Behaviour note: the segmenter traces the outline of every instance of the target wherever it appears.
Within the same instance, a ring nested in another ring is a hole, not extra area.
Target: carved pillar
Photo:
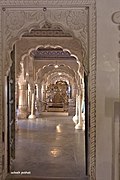
[[[83,91],[85,91],[84,87],[84,83],[83,82],[81,88],[82,86],[82,91],[81,102],[81,110],[82,124],[82,129],[85,130],[85,92]]]
[[[19,84],[19,90],[18,105],[19,113],[18,118],[20,119],[27,118],[28,112],[28,87],[26,82],[25,82],[21,84]]]
[[[78,123],[75,127],[75,129],[82,129],[82,119],[81,114],[82,116],[81,107],[81,91],[78,96],[78,118],[79,122]]]
[[[31,119],[35,119],[36,117],[34,114],[35,110],[34,112],[35,108],[35,94],[33,92],[32,94],[31,107],[31,113],[28,118]]]
[[[72,84],[71,88],[72,90],[71,94],[71,98],[75,98],[77,93],[77,89],[75,84]]]
[[[15,100],[16,106],[14,107],[18,108],[18,104],[19,92],[19,88],[18,81],[16,81],[15,86]]]
[[[39,115],[42,111],[42,94],[41,93],[42,89],[41,84],[38,84],[38,107]]]
[[[76,113],[74,117],[73,118],[74,123],[77,124],[78,120],[78,94],[76,94]]]
[[[31,110],[31,91],[30,84],[28,84],[28,114],[30,114]]]
[[[44,81],[42,91],[41,92],[43,97],[42,110],[43,111],[47,110],[46,109],[46,83]]]
[[[35,112],[35,90],[33,80],[29,85],[29,114],[28,118],[31,119],[35,119],[36,118],[34,114]]]
[[[35,113],[36,117],[39,117],[39,89],[38,84],[35,84]]]

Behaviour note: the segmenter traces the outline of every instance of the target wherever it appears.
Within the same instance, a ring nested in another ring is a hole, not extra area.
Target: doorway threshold
[[[42,112],[41,115],[50,116],[68,116],[68,112]]]
[[[23,176],[13,175],[8,175],[5,180],[88,180],[90,179],[86,176],[82,177],[45,177],[31,176],[25,176],[21,175]]]

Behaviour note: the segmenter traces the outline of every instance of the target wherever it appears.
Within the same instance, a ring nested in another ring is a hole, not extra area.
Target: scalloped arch
[[[39,77],[38,79],[39,75],[39,73],[42,73],[42,70],[43,72],[46,67],[47,69],[49,65],[45,65],[47,66],[44,66],[44,70],[43,68],[38,69],[37,74],[36,72],[37,77],[36,75],[36,81],[38,81]],[[77,77],[76,73],[74,69],[70,69],[72,68],[66,65],[64,65],[69,71],[68,70],[69,73],[65,73],[68,74],[71,72],[70,71],[75,74],[74,79],[75,77],[76,82],[77,80],[76,76]],[[51,74],[51,72],[52,72],[56,73],[60,71],[65,72],[65,69],[60,70],[58,69],[56,70],[51,70],[53,71],[49,70],[51,71],[47,70],[49,71],[44,73],[45,74]],[[43,78],[43,75],[42,76]],[[72,76],[72,75],[71,74],[71,76]]]
[[[27,47],[27,50],[24,51],[24,54],[19,55],[18,59],[19,61],[19,63],[17,63],[19,67],[19,71],[17,76],[19,76],[21,72],[20,69],[21,71],[21,67],[20,63],[22,59],[23,62],[25,59],[25,57],[29,56],[31,51],[36,50],[41,47],[46,48],[48,47],[55,48],[59,47],[63,49],[63,51],[68,51],[70,53],[71,57],[75,57],[77,63],[79,64],[79,68],[77,69],[80,69],[80,67],[83,67],[85,71],[86,68],[88,68],[88,67],[84,68],[83,60],[80,50],[78,42],[77,43],[76,39],[71,41],[74,42],[70,44],[70,41],[66,41],[63,45],[63,42],[59,40],[57,41],[58,40],[52,41],[50,39],[50,42],[47,38],[47,41],[44,40],[41,45],[32,45],[32,47]],[[49,42],[48,43],[48,44],[45,43]],[[76,47],[73,46],[76,45]],[[87,70],[88,72],[88,69]]]
[[[72,55],[80,61],[83,66],[86,73],[87,75],[88,70],[87,63],[84,61],[88,61],[84,59],[84,56],[85,52],[81,42],[78,38],[75,37],[75,33],[66,26],[59,23],[50,22],[50,25],[51,23],[53,27],[59,27],[65,32],[69,32],[71,34],[73,43],[74,44],[70,43],[72,44],[67,43],[65,44],[59,41],[58,42],[54,42],[49,40],[48,43],[44,41],[43,44],[35,46],[37,47],[35,48],[34,46],[31,48],[27,49],[27,51],[24,51],[22,55],[21,53],[21,57],[19,57],[20,59],[27,55],[32,49],[36,49],[37,48],[41,46],[59,46],[63,48],[65,50],[69,51],[71,54]],[[6,58],[5,69],[5,75],[8,72],[11,66],[12,62],[10,54],[13,49],[13,47],[16,42],[21,40],[22,36],[25,32],[29,32],[33,29],[37,28],[41,28],[40,29],[45,25],[46,21],[40,21],[42,22],[33,23],[26,27],[22,28],[16,33],[15,37],[11,37],[7,42],[7,52],[8,54]],[[19,71],[21,68],[22,67],[19,67]]]

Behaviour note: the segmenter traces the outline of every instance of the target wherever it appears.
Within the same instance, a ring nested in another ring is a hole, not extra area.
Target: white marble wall
[[[120,1],[118,0],[112,1],[114,0],[97,0],[96,5],[97,3],[97,147],[96,151],[97,151],[96,172],[97,180],[119,180],[117,179],[113,179],[112,176],[112,170],[113,162],[112,155],[113,137],[114,104],[115,101],[118,101],[119,95],[119,66],[118,62],[119,60],[117,55],[120,50],[119,48],[120,32],[118,29],[117,25],[116,25],[112,22],[111,17],[114,12],[119,10],[120,6]]]

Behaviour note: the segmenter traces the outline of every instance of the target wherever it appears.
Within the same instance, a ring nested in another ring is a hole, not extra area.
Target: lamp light
[[[59,67],[57,63],[57,60],[56,63],[54,66],[56,68],[58,68]]]
[[[58,75],[62,75],[61,71],[60,73],[59,71]]]
[[[57,63],[56,65],[54,65],[55,68],[59,68],[58,67]]]

